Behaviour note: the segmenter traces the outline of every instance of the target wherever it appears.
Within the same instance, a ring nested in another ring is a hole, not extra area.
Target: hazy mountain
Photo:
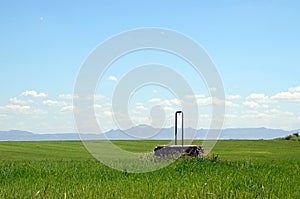
[[[142,139],[165,140],[174,140],[174,127],[160,129],[156,128],[146,125],[139,125],[123,131],[119,129],[107,131],[106,133],[102,134],[86,134],[68,133],[46,134],[37,134],[25,131],[14,130],[8,131],[0,131],[0,141],[28,141],[51,140],[97,140],[95,139],[101,140],[105,139],[116,140],[138,140]],[[272,139],[276,138],[283,137],[296,132],[300,132],[300,130],[285,131],[280,129],[258,128],[229,128],[221,131],[218,139]],[[215,139],[217,138],[210,135],[218,134],[219,131],[215,130],[210,130],[208,134],[208,129],[201,129],[197,130],[190,128],[185,128],[184,131],[184,139]],[[182,130],[178,129],[178,140],[182,139],[181,138],[181,131]]]
[[[75,133],[67,133],[47,134],[37,134],[25,131],[15,130],[11,130],[9,131],[0,131],[0,141],[34,141],[53,140],[80,140],[79,134]],[[93,134],[88,134],[87,137],[89,136],[90,139],[96,139],[97,137]]]
[[[295,129],[297,130],[293,130],[290,132],[295,133],[299,133],[300,135],[300,129]]]
[[[262,127],[263,128],[235,128],[227,129],[223,130],[221,135],[220,138],[223,139],[233,139],[231,138],[238,139],[272,139],[282,137],[284,137],[290,134],[292,132],[279,129],[270,129]]]
[[[184,131],[184,138],[187,139],[255,139],[271,139],[288,136],[293,131],[286,131],[279,129],[257,128],[231,128],[222,130],[219,137],[212,135],[218,135],[220,131],[216,130],[201,129],[197,130],[190,128],[186,128]],[[113,130],[106,132],[106,136],[110,139],[142,139],[153,139],[157,140],[166,139],[174,139],[174,127],[168,128],[158,129],[148,126],[143,125],[142,127],[140,126],[134,127],[130,129],[123,131],[119,130]],[[181,140],[181,129],[178,129],[178,133],[177,138]]]

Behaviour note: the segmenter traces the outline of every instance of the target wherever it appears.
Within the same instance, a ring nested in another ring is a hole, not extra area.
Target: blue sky
[[[132,29],[146,27],[157,27],[171,29],[182,33],[196,41],[204,48],[215,64],[222,78],[227,98],[226,116],[224,127],[259,127],[263,126],[272,128],[293,129],[300,128],[300,83],[299,79],[300,69],[300,25],[300,3],[296,1],[161,1],[63,1],[0,1],[0,61],[1,69],[0,130],[21,129],[39,133],[54,132],[74,132],[71,96],[76,78],[83,62],[97,45],[114,35]],[[117,65],[136,65],[155,61],[171,65],[187,79],[195,78],[191,71],[183,70],[176,58],[167,54],[147,51],[130,55],[120,60],[106,72],[97,90],[97,114],[104,130],[115,128],[110,107],[112,91],[126,70]],[[154,102],[164,107],[170,121],[174,110],[179,108],[172,94],[163,89],[154,87],[141,89],[129,104],[130,112],[136,123],[149,123],[149,111]],[[200,126],[206,128],[210,120],[209,94],[201,79],[191,84],[198,96],[201,122]]]

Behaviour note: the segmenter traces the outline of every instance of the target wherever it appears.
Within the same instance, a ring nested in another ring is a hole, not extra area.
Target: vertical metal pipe
[[[183,123],[184,119],[184,115],[182,111],[181,112],[182,116],[181,114],[182,118],[182,147],[184,144],[184,121]]]
[[[176,111],[175,114],[175,145],[177,145],[177,114],[182,114],[181,117],[182,115],[181,119],[182,125],[181,123],[182,133],[182,147],[184,144],[184,129],[183,131],[184,126],[183,123],[184,119],[183,112],[181,111]]]
[[[175,145],[177,145],[177,112],[179,111],[175,112]]]

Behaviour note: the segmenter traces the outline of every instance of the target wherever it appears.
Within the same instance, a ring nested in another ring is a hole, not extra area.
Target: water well
[[[185,155],[195,157],[201,156],[204,154],[204,150],[202,146],[194,145],[184,145],[184,116],[183,111],[176,111],[175,114],[175,129],[174,127],[175,135],[175,145],[163,145],[157,146],[154,150],[155,157],[156,156],[164,156],[181,155]],[[177,126],[178,120],[177,121],[178,115],[181,115],[181,130],[182,134],[181,139],[181,145],[179,145],[177,144],[178,124]]]

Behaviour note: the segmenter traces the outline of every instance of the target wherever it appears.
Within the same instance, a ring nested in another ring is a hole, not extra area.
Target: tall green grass
[[[80,142],[0,142],[0,198],[123,198],[299,198],[300,194],[300,142],[282,140],[260,141],[219,141],[211,153],[218,154],[218,159],[214,154],[207,158],[183,158],[162,169],[148,173],[135,174],[114,170],[102,164],[91,156]],[[115,144],[124,149],[137,152],[142,148],[143,152],[152,150],[158,144],[164,144],[165,141],[115,141]]]
[[[219,140],[216,144],[212,151],[209,153],[214,154],[218,154],[222,160],[239,160],[243,159],[262,160],[272,160],[276,159],[280,160],[289,159],[300,159],[300,142],[287,140]],[[44,142],[0,142],[0,160],[79,160],[91,160],[93,158],[85,148],[82,142],[78,141],[46,141]],[[168,144],[168,141],[162,140],[147,140],[143,141],[113,141],[114,144],[125,150],[135,152],[151,152],[158,145]],[[192,144],[201,145],[202,141],[200,140],[196,140]],[[107,141],[96,141],[100,144]]]
[[[299,183],[300,161],[272,161],[268,162],[236,161],[231,162],[189,158],[187,159],[180,159],[169,166],[155,172],[139,174],[132,174],[111,169],[96,161],[91,160],[73,161],[5,161],[0,163],[0,198],[38,198],[63,198],[65,194],[69,198],[295,198],[299,197],[300,191]]]

